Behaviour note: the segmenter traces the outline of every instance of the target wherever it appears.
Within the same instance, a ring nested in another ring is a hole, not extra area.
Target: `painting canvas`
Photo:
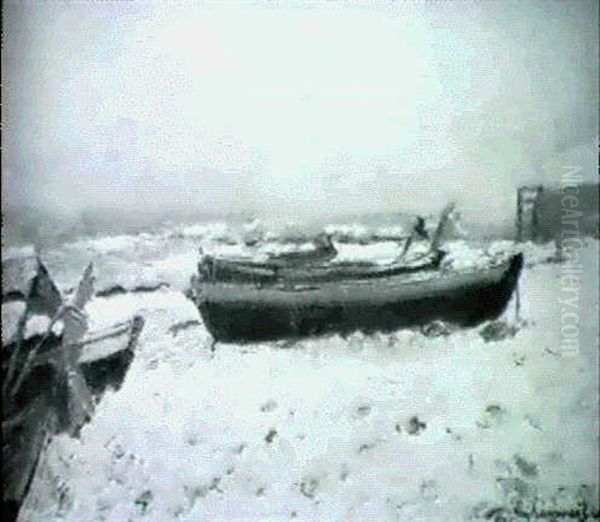
[[[75,1],[9,0],[3,3],[2,298],[2,510],[7,521],[333,521],[598,520],[599,465],[598,3],[592,0],[227,1],[161,0]]]

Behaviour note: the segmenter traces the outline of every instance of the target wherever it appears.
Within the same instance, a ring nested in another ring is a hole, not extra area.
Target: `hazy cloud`
[[[371,7],[337,4],[72,2],[4,2],[4,105],[3,204],[39,205],[69,214],[88,207],[201,208],[209,211],[246,210],[294,218],[357,210],[434,210],[452,196],[464,205],[464,213],[473,218],[502,219],[512,212],[515,185],[530,180],[558,181],[561,154],[593,166],[597,144],[598,7],[594,0],[562,2],[380,2]]]

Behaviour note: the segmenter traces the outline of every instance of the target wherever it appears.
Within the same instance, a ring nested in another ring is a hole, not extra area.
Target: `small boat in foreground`
[[[65,433],[76,436],[81,428],[91,417],[95,405],[108,387],[119,388],[134,357],[134,350],[145,320],[140,315],[100,331],[89,331],[84,307],[94,294],[93,265],[88,266],[74,295],[67,299],[62,296],[39,258],[32,260],[21,260],[13,263],[12,277],[4,279],[10,292],[3,293],[2,315],[3,323],[2,370],[3,394],[2,414],[3,512],[6,520],[16,520],[32,482],[42,451],[49,440],[56,434]],[[19,263],[25,270],[18,270]]]
[[[38,353],[18,393],[10,398],[10,404],[4,406],[2,425],[3,449],[3,503],[9,520],[15,519],[32,482],[40,455],[46,443],[53,435],[61,433],[76,433],[88,419],[82,418],[75,420],[73,413],[74,403],[72,376],[66,375],[62,366],[63,350],[70,348],[63,345],[62,336],[51,333],[47,335],[36,335],[24,341],[24,349],[30,350],[39,345]],[[141,317],[137,316],[130,320],[113,326],[103,331],[89,333],[76,345],[80,355],[77,362],[86,390],[96,403],[107,388],[119,389],[134,357],[134,350],[144,322]],[[11,353],[18,348],[15,343],[3,347],[3,377],[6,378],[7,364]]]
[[[426,271],[420,269],[413,272],[379,273],[377,277],[361,277],[358,271],[354,277],[344,277],[342,272],[333,277],[323,278],[309,268],[304,269],[305,277],[282,278],[264,286],[249,282],[236,282],[199,278],[195,281],[194,298],[207,328],[215,340],[225,342],[246,342],[321,335],[334,332],[344,334],[354,332],[392,331],[399,328],[424,325],[439,320],[462,326],[474,326],[486,320],[497,318],[506,307],[517,283],[523,264],[523,254],[517,254],[501,259],[490,259],[488,266],[464,270],[442,269]]]

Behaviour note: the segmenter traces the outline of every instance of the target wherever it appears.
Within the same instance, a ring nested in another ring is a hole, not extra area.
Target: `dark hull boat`
[[[72,401],[62,366],[61,353],[64,349],[61,337],[51,334],[46,336],[37,335],[24,341],[25,349],[32,350],[36,345],[40,345],[37,357],[18,394],[12,397],[7,409],[3,411],[2,431],[3,441],[3,509],[9,520],[15,520],[32,481],[43,447],[55,433],[75,433],[87,419],[79,419],[75,422],[71,413]],[[87,388],[96,403],[107,388],[119,389],[134,357],[134,349],[143,325],[142,317],[135,317],[130,321],[119,324],[100,332],[92,333],[83,338],[79,344],[81,354],[78,360],[78,367]],[[17,345],[10,344],[3,347],[3,377],[6,377],[7,362]]]
[[[506,307],[517,283],[523,264],[523,254],[518,254],[486,267],[468,270],[438,270],[425,272],[390,274],[379,277],[350,278],[346,279],[282,281],[260,287],[251,283],[240,284],[213,280],[197,281],[196,302],[208,330],[217,341],[230,342],[247,342],[321,335],[334,332],[344,334],[354,332],[392,331],[399,328],[417,326],[440,320],[461,326],[474,326],[486,320],[498,317]]]
[[[9,409],[3,412],[2,431],[3,441],[3,507],[9,520],[15,520],[32,481],[43,447],[54,434],[76,432],[87,419],[79,419],[75,424],[71,414],[72,400],[62,367],[61,352],[64,348],[61,337],[51,334],[46,336],[37,335],[24,341],[26,350],[32,350],[36,345],[40,345],[37,357],[18,394],[11,398]],[[102,331],[86,335],[79,343],[80,353],[78,367],[87,388],[96,402],[107,388],[119,389],[134,357],[134,349],[143,325],[142,317],[135,317],[130,321],[119,324]],[[6,363],[17,346],[10,344],[3,347],[3,377],[6,378]]]
[[[144,322],[140,316],[100,331],[88,331],[87,320],[83,309],[94,293],[92,265],[88,266],[74,295],[68,300],[64,299],[40,259],[13,260],[7,266],[12,270],[3,275],[3,302],[2,306],[3,330],[2,363],[3,401],[2,405],[3,515],[6,520],[16,520],[34,477],[37,465],[45,445],[55,434],[64,433],[76,436],[93,413],[94,406],[108,387],[119,388],[134,357],[134,350]],[[58,321],[62,322],[62,329],[55,330]],[[40,326],[39,318],[48,320]]]

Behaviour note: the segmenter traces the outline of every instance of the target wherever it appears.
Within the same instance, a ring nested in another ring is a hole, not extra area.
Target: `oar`
[[[456,205],[452,202],[446,206],[441,215],[439,220],[438,225],[434,233],[433,238],[431,242],[431,251],[437,251],[443,239],[443,234],[450,216]]]
[[[451,203],[446,206],[442,212],[432,239],[429,250],[416,257],[414,260],[418,260],[431,255],[433,253],[437,252],[441,243],[446,225],[449,219],[450,215],[454,209],[455,203]],[[401,253],[397,258],[397,262],[403,260],[408,251],[413,241],[413,234],[411,234],[405,242]]]

